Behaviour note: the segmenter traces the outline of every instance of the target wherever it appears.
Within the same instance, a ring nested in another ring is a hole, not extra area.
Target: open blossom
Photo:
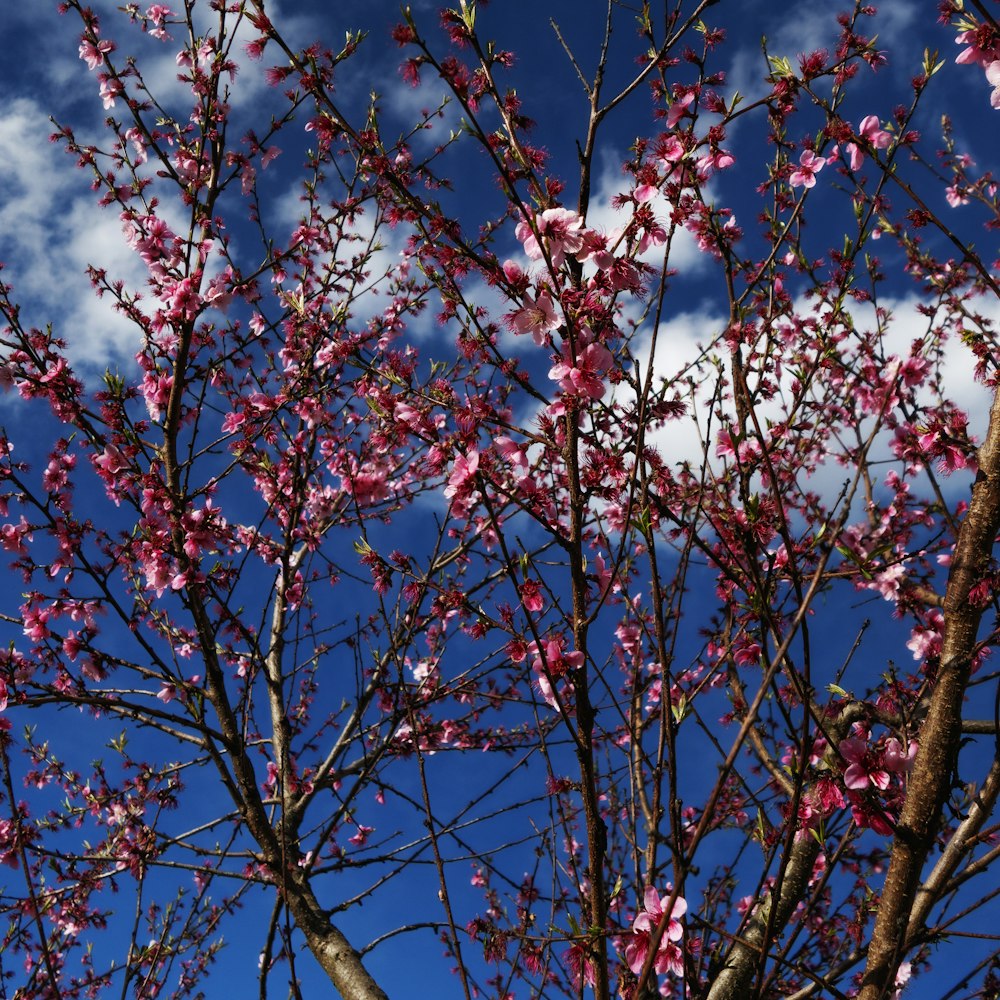
[[[581,668],[584,662],[584,654],[578,651],[566,652],[563,648],[563,639],[555,638],[543,642],[541,651],[536,643],[531,643],[528,652],[534,655],[532,667],[540,693],[552,709],[557,707],[552,681],[562,677],[571,671]]]
[[[625,948],[626,964],[637,975],[641,970],[649,952],[653,932],[666,912],[671,893],[669,885],[666,894],[661,897],[653,886],[645,888],[644,907],[633,923],[632,934]],[[653,967],[658,975],[672,972],[679,977],[683,975],[683,953],[678,943],[683,936],[683,928],[680,919],[686,912],[688,906],[684,898],[676,897],[670,910],[668,921],[659,943]]]
[[[520,588],[521,600],[524,609],[529,612],[541,612],[544,608],[544,599],[539,581],[529,578],[522,583]]]
[[[858,135],[875,149],[885,149],[892,143],[892,134],[880,128],[879,118],[874,115],[868,115],[858,125]],[[861,166],[864,159],[863,151],[857,143],[848,143],[846,148],[851,169],[857,171]]]
[[[114,43],[108,40],[98,40],[96,43],[85,38],[80,43],[79,50],[80,58],[86,62],[89,70],[94,70],[103,63],[104,56],[114,50]]]
[[[912,742],[905,752],[897,738],[889,738],[882,747],[870,746],[870,731],[861,724],[855,724],[852,736],[839,744],[839,751],[848,764],[844,774],[844,784],[850,790],[864,790],[871,786],[883,791],[888,787],[891,773],[903,774],[909,771],[916,752],[916,744]]]
[[[109,444],[104,451],[94,458],[94,463],[106,476],[115,476],[128,468],[128,460],[116,446]]]
[[[989,83],[993,88],[990,100],[991,106],[995,109],[1000,109],[1000,59],[989,64],[986,68],[986,76]]]
[[[544,211],[534,219],[534,227],[526,220],[519,223],[515,230],[517,238],[523,243],[525,252],[531,260],[542,260],[545,255],[539,240],[543,241],[552,265],[557,268],[563,261],[567,253],[574,254],[582,248],[584,239],[584,222],[582,217],[574,211],[563,208],[553,208]]]
[[[945,194],[946,200],[949,206],[955,208],[969,203],[969,198],[964,190],[955,185],[952,185],[945,188]]]
[[[968,64],[975,63],[985,69],[997,59],[998,54],[993,47],[986,49],[980,48],[977,42],[977,32],[973,29],[961,32],[956,36],[955,43],[966,46],[954,61],[959,64]]]
[[[789,177],[789,182],[792,187],[800,187],[811,188],[815,186],[815,174],[819,172],[826,163],[825,159],[810,150],[804,150],[801,154],[799,159],[800,165]]]
[[[596,982],[596,966],[592,956],[581,944],[574,944],[564,953],[564,960],[578,989],[584,986],[593,986]]]
[[[528,458],[525,449],[525,445],[517,442],[506,436],[500,436],[494,441],[497,451],[513,466],[527,469],[529,465]]]
[[[571,346],[567,340],[562,347],[562,359],[549,370],[549,378],[558,382],[560,389],[565,393],[599,399],[603,397],[606,391],[603,377],[613,365],[613,358],[609,350],[600,343],[591,343],[574,354]]]
[[[668,129],[674,128],[683,116],[690,111],[694,102],[695,95],[693,91],[690,91],[674,101],[668,112],[666,120],[666,125]]]
[[[469,492],[474,482],[479,465],[479,453],[475,450],[470,450],[467,455],[460,455],[456,458],[452,473],[448,480],[448,484],[444,491],[444,497],[451,498]]]
[[[169,8],[161,4],[153,4],[148,9],[146,13],[147,20],[152,23],[153,27],[147,29],[151,36],[163,41],[170,40],[170,36],[166,31],[164,25],[164,19],[175,16],[173,11]]]
[[[874,115],[868,115],[859,123],[858,132],[861,137],[865,139],[876,149],[885,149],[892,143],[892,135],[881,128],[878,117]]]
[[[524,306],[508,315],[507,319],[515,333],[520,334],[531,333],[536,344],[542,346],[545,342],[546,334],[560,327],[561,321],[549,292],[543,291],[535,298],[526,292],[523,297]]]
[[[110,109],[114,107],[116,98],[120,96],[124,93],[124,87],[120,80],[108,76],[102,73],[98,78],[100,82],[100,94],[105,109]]]

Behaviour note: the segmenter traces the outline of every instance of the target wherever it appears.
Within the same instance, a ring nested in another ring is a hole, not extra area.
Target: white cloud
[[[622,230],[632,220],[628,210],[616,208],[613,203],[616,196],[629,193],[633,185],[615,164],[614,158],[608,156],[592,190],[586,222],[589,227],[607,234]],[[702,268],[710,259],[708,255],[699,250],[693,237],[683,227],[678,227],[672,241],[668,266],[683,273]],[[647,203],[654,215],[669,232],[672,205],[659,191],[656,196]],[[654,267],[663,267],[663,247],[650,246],[639,258],[642,262]],[[712,197],[709,191],[703,191],[706,202],[711,204]]]
[[[705,462],[718,473],[724,461],[715,454],[718,426],[714,413],[721,410],[729,421],[735,419],[730,383],[730,351],[719,342],[728,320],[710,307],[678,313],[659,325],[654,352],[650,333],[637,340],[633,351],[643,377],[651,361],[653,374],[652,391],[656,392],[665,380],[689,400],[689,411],[680,419],[672,420],[650,436],[648,443],[659,450],[665,462],[672,467],[685,463],[697,469]],[[987,425],[992,393],[974,378],[975,358],[954,332],[943,344],[940,360],[944,395],[968,413],[970,435],[982,441]],[[886,300],[880,304],[893,315],[882,335],[880,354],[885,358],[908,358],[913,340],[927,336],[930,322],[919,310],[926,300],[914,294],[895,300]],[[831,502],[851,472],[832,455],[811,475],[808,487]],[[792,377],[787,367],[778,381],[779,392],[754,406],[761,428],[785,419]],[[875,318],[872,306],[858,304],[851,309],[855,328],[864,339],[874,338]],[[879,433],[868,459],[899,464],[889,448],[890,432]],[[996,322],[1000,322],[1000,302],[977,303],[977,310]],[[923,388],[917,398],[920,405],[933,405],[937,400],[929,388]],[[806,316],[812,312],[809,302],[795,302],[796,314]],[[850,465],[852,441],[844,441],[844,457]],[[716,391],[721,377],[726,379],[726,391],[720,395]],[[872,417],[862,418],[862,426],[872,427]],[[618,400],[626,400],[629,394],[618,391]]]
[[[137,277],[136,269],[122,242],[120,227],[114,212],[101,210],[91,194],[75,195],[85,189],[84,178],[72,160],[46,140],[50,128],[44,110],[33,100],[17,99],[0,116],[0,224],[2,255],[7,260],[9,279],[14,286],[16,299],[24,304],[23,320],[27,325],[44,326],[51,321],[58,334],[68,337],[71,358],[105,363],[125,346],[125,322],[111,312],[110,304],[97,301],[85,268],[92,261],[108,268],[110,275],[126,278]]]

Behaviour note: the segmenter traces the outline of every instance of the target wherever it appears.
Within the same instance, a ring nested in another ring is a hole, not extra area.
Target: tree
[[[913,974],[977,997],[997,996],[1000,957],[981,925],[995,899],[998,708],[977,710],[997,636],[994,543],[1000,527],[1000,404],[996,403],[997,266],[974,249],[968,216],[992,234],[1000,218],[993,174],[975,167],[946,118],[936,153],[932,112],[949,73],[984,110],[1000,75],[1000,28],[984,5],[942,4],[940,32],[959,37],[958,67],[929,49],[908,73],[906,103],[892,108],[870,7],[839,15],[829,51],[765,52],[744,97],[725,83],[727,3],[607,4],[597,36],[552,28],[586,114],[571,155],[532,131],[545,94],[515,89],[516,57],[496,39],[511,11],[465,0],[433,22],[405,9],[394,31],[406,83],[446,99],[406,118],[406,102],[357,101],[369,40],[350,32],[342,49],[297,42],[265,0],[139,5],[99,13],[64,1],[108,117],[99,142],[56,128],[146,270],[137,284],[94,262],[92,285],[134,329],[134,355],[99,376],[52,327],[32,327],[11,286],[0,287],[8,432],[2,436],[2,539],[17,581],[5,595],[6,648],[0,655],[4,981],[21,997],[196,995],[227,955],[259,957],[259,995],[312,996],[318,968],[347,1000],[394,993],[409,942],[468,999],[474,996],[894,997]],[[979,412],[955,370],[966,355],[990,412]],[[626,159],[610,184],[601,171],[609,150]],[[223,950],[227,926],[258,937]]]

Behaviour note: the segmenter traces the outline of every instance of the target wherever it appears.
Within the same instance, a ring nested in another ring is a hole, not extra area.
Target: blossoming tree
[[[1000,403],[972,418],[953,377],[965,355],[984,400],[994,399],[998,271],[951,227],[958,208],[993,232],[1000,221],[995,180],[922,114],[946,60],[926,51],[905,92],[889,98],[869,86],[885,62],[861,5],[831,21],[830,51],[766,53],[745,98],[725,84],[727,3],[609,3],[586,53],[556,26],[553,44],[572,71],[586,117],[569,157],[531,129],[541,94],[515,90],[516,57],[499,42],[503,12],[470,0],[426,23],[406,9],[393,32],[407,84],[444,97],[400,125],[400,109],[340,100],[366,50],[357,33],[341,49],[295,44],[266,0],[131,4],[101,15],[71,0],[62,4],[108,119],[95,143],[60,123],[55,138],[75,157],[145,272],[135,285],[94,261],[92,285],[134,329],[133,356],[101,376],[0,286],[7,431],[0,437],[0,539],[12,565],[0,662],[0,857],[6,864],[1,975],[17,997],[196,996],[235,948],[259,995],[305,996],[321,972],[347,1000],[383,997],[402,988],[395,968],[415,940],[428,981],[466,996],[892,997],[973,932],[991,900],[1000,768],[987,656],[997,640],[995,539],[1000,528]],[[966,98],[988,107],[1000,73],[1000,30],[984,6],[944,3],[940,21],[958,38]],[[996,996],[1000,962],[988,936],[959,956],[966,995]],[[696,270],[708,317],[693,335],[673,321],[692,314],[684,267]],[[599,168],[611,151],[625,164],[610,193]],[[228,926],[253,941],[223,948]]]

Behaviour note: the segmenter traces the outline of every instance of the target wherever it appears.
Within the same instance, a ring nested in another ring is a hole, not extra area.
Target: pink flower
[[[955,37],[956,44],[968,46],[956,58],[955,62],[959,64],[975,63],[986,69],[997,57],[992,49],[988,50],[981,49],[977,43],[977,32],[973,29],[962,32]]]
[[[955,185],[951,185],[945,189],[945,194],[946,200],[950,207],[955,208],[969,203],[969,199],[965,191]]]
[[[658,150],[659,159],[668,174],[673,170],[676,163],[683,159],[686,154],[685,148],[682,142],[675,136],[671,135],[662,143]]]
[[[531,333],[536,344],[542,346],[546,341],[546,334],[557,329],[562,322],[548,292],[542,291],[535,299],[527,291],[523,297],[524,306],[506,316],[507,320],[516,334]]]
[[[113,477],[128,468],[128,461],[118,448],[109,444],[102,453],[94,458],[94,463],[107,477]]]
[[[564,652],[563,641],[560,637],[547,640],[543,645],[544,650],[540,651],[536,643],[531,643],[530,652],[534,654],[532,669],[535,674],[539,690],[546,702],[553,708],[557,707],[552,681],[561,678],[572,670],[582,668],[584,661],[584,654],[578,651]]]
[[[456,458],[452,473],[448,480],[448,484],[444,491],[444,496],[450,498],[470,492],[472,488],[470,484],[474,481],[479,465],[479,453],[475,450],[470,450],[467,455],[460,455]]]
[[[601,399],[607,390],[602,378],[613,364],[613,357],[606,347],[598,343],[592,343],[577,352],[576,358],[568,341],[563,344],[562,353],[563,360],[552,367],[549,372],[549,378],[558,382],[561,390],[567,394],[583,396],[593,399]]]
[[[883,791],[889,785],[889,774],[881,765],[878,754],[869,748],[868,740],[870,732],[860,726],[855,726],[855,736],[842,741],[839,745],[840,753],[849,764],[844,773],[844,784],[849,790],[865,790],[871,785]]]
[[[859,124],[858,131],[860,136],[866,139],[874,148],[881,149],[887,148],[892,143],[892,137],[890,133],[881,129],[878,117],[873,115],[868,115]]]
[[[689,92],[680,98],[674,101],[668,112],[666,120],[666,127],[670,129],[674,128],[682,117],[688,112],[694,100],[694,92]]]
[[[826,161],[810,150],[804,150],[799,157],[800,167],[790,175],[789,182],[792,187],[800,187],[811,188],[815,186],[815,174],[821,170]]]
[[[365,845],[371,833],[375,828],[361,824],[357,824],[357,832],[349,838],[349,842],[357,846],[361,847]]]
[[[529,464],[524,445],[516,442],[512,439],[506,436],[501,436],[495,439],[495,445],[497,450],[512,466],[527,469]]]
[[[89,70],[94,70],[103,63],[104,56],[114,50],[114,44],[108,40],[100,40],[95,43],[85,38],[81,42],[79,48],[80,58],[86,62]]]
[[[539,581],[532,579],[527,579],[522,584],[520,588],[521,600],[522,605],[527,612],[541,612],[544,608],[544,601]]]
[[[515,230],[517,238],[523,243],[525,252],[531,260],[543,260],[545,255],[539,240],[543,240],[553,267],[558,267],[563,261],[567,253],[574,254],[582,248],[584,237],[584,219],[576,212],[563,208],[546,209],[541,215],[535,217],[534,227],[526,220],[519,223]]]
[[[163,25],[165,18],[174,17],[174,12],[166,6],[159,4],[153,4],[147,9],[146,18],[153,23],[153,28],[148,30],[150,35],[161,40],[169,40],[171,36],[166,31]]]
[[[901,774],[908,773],[912,768],[913,762],[917,752],[918,746],[915,740],[911,740],[905,752],[897,738],[889,738],[886,742],[883,753],[883,766],[891,772]]]
[[[653,931],[664,915],[671,894],[669,885],[666,895],[660,897],[653,886],[645,888],[644,906],[633,922],[632,935],[625,948],[626,963],[634,974],[638,974],[641,970],[649,952]],[[688,903],[682,898],[677,896],[670,910],[666,927],[660,941],[653,967],[659,975],[669,971],[679,976],[683,975],[683,953],[676,943],[683,937],[683,927],[679,919],[686,913]]]
[[[990,63],[986,68],[986,76],[990,85],[994,88],[990,100],[991,106],[995,109],[1000,109],[1000,59]]]
[[[574,944],[564,953],[564,960],[578,989],[582,989],[583,985],[592,986],[596,983],[596,968],[592,957],[582,944]]]
[[[887,789],[890,779],[890,773],[903,774],[910,770],[917,747],[912,741],[905,752],[897,738],[889,738],[881,748],[869,746],[870,732],[860,724],[855,724],[852,737],[841,742],[839,746],[840,753],[849,764],[844,773],[844,785],[851,790],[866,790],[870,785],[880,790]]]
[[[102,73],[98,77],[100,84],[100,94],[105,109],[110,109],[114,107],[116,98],[120,96],[124,93],[124,88],[120,80],[108,76]]]
[[[708,179],[712,173],[726,169],[735,163],[735,158],[728,150],[718,150],[705,154],[696,161],[696,168],[700,180],[704,181]]]

